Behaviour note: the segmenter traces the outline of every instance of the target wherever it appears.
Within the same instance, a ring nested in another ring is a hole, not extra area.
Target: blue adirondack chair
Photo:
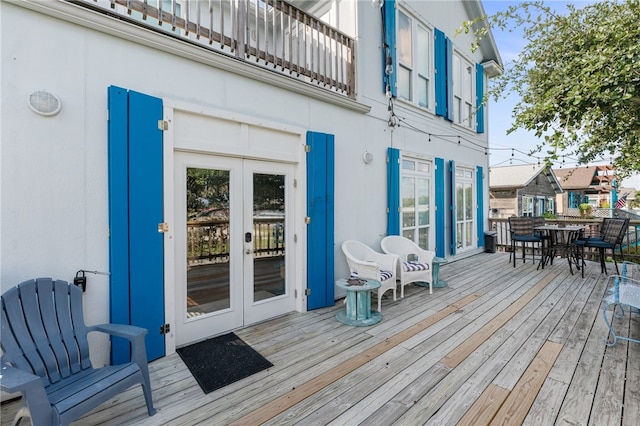
[[[3,352],[1,359],[1,390],[11,393],[20,392],[22,396],[22,405],[16,416],[14,424],[19,424],[23,417],[30,417],[34,426],[66,425],[118,394],[136,384],[140,384],[143,390],[149,416],[154,413],[144,340],[147,329],[126,325],[106,324],[87,327],[84,322],[81,289],[64,281],[47,278],[39,278],[24,282],[4,293],[1,298],[1,323],[0,346]],[[89,349],[87,334],[93,331],[103,332],[128,339],[132,345],[132,362],[94,369],[89,358]]]

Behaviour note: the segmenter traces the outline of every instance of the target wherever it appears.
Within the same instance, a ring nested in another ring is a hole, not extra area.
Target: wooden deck
[[[560,260],[540,271],[529,260],[513,269],[506,253],[482,254],[441,266],[441,278],[448,280],[448,287],[435,290],[431,296],[426,289],[409,285],[404,300],[383,299],[382,322],[372,327],[349,327],[338,322],[334,316],[343,304],[302,314],[295,313],[236,331],[239,336],[269,359],[275,366],[205,396],[177,354],[150,363],[156,415],[148,418],[140,388],[134,388],[105,404],[74,424],[83,425],[193,425],[197,424],[338,425],[456,425],[504,424],[509,425],[636,425],[640,416],[640,345],[621,341],[614,347],[606,347],[607,329],[601,314],[601,302],[608,286],[608,278],[600,273],[598,263],[589,262],[584,279],[578,274],[571,276],[566,261]],[[640,338],[640,319],[628,315],[615,326]],[[11,423],[17,403],[2,404],[2,425]]]

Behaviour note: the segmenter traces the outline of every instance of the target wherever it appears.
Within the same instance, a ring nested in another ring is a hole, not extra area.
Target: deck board
[[[149,364],[157,415],[148,418],[140,388],[133,388],[95,409],[73,425],[181,425],[214,424],[319,425],[486,424],[503,410],[510,424],[540,425],[565,424],[612,424],[635,425],[640,414],[640,344],[624,341],[611,348],[604,344],[608,330],[601,316],[602,300],[609,284],[596,262],[588,262],[584,277],[569,274],[567,263],[560,260],[540,271],[530,259],[513,267],[505,253],[485,253],[441,265],[441,278],[448,282],[448,287],[435,289],[431,296],[425,288],[412,285],[406,287],[405,298],[393,301],[389,295],[383,297],[381,322],[371,327],[349,327],[338,322],[334,315],[345,307],[339,300],[334,306],[305,313],[293,313],[235,331],[240,337],[270,360],[275,366],[205,395],[179,357],[175,353]],[[630,336],[640,339],[640,315],[627,316],[614,324]],[[18,405],[15,401],[1,404],[1,425],[10,425]],[[550,346],[557,352],[551,357],[543,358]],[[297,398],[284,405],[277,405],[295,394]],[[464,306],[454,303],[465,300]]]

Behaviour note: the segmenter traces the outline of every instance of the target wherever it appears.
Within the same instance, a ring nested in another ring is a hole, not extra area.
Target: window
[[[430,162],[424,160],[409,158],[403,158],[402,163],[401,199],[402,205],[401,211],[402,235],[418,244],[422,249],[429,249],[431,245],[431,181],[431,174],[432,166]]]
[[[473,82],[475,79],[475,65],[461,56],[458,52],[454,52],[453,57],[453,116],[454,122],[462,125],[471,129],[475,128],[474,101],[475,98]]]
[[[464,168],[456,168],[456,177],[455,181],[456,195],[456,248],[463,250],[473,247],[474,213],[474,202],[473,198],[474,190],[474,171]]]
[[[431,64],[432,38],[432,31],[412,17],[398,9],[397,28],[397,79],[398,97],[412,102],[423,108],[432,109],[433,104],[432,97],[432,68]]]
[[[544,197],[540,197],[540,196],[536,198],[535,215],[536,216],[542,216],[546,210],[546,198]]]
[[[522,199],[522,216],[529,216],[527,217],[533,216],[534,201],[533,197],[529,196],[523,196]]]

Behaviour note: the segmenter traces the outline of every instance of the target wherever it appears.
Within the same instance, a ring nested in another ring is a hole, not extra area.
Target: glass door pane
[[[286,287],[285,279],[286,275],[285,240],[285,176],[276,174],[253,173],[253,249],[254,257],[253,298],[254,302],[260,301],[284,295]]]
[[[230,174],[228,170],[219,170],[188,167],[186,179],[186,241],[187,289],[186,308],[187,316],[191,318],[217,311],[230,308],[230,252],[229,248]]]

